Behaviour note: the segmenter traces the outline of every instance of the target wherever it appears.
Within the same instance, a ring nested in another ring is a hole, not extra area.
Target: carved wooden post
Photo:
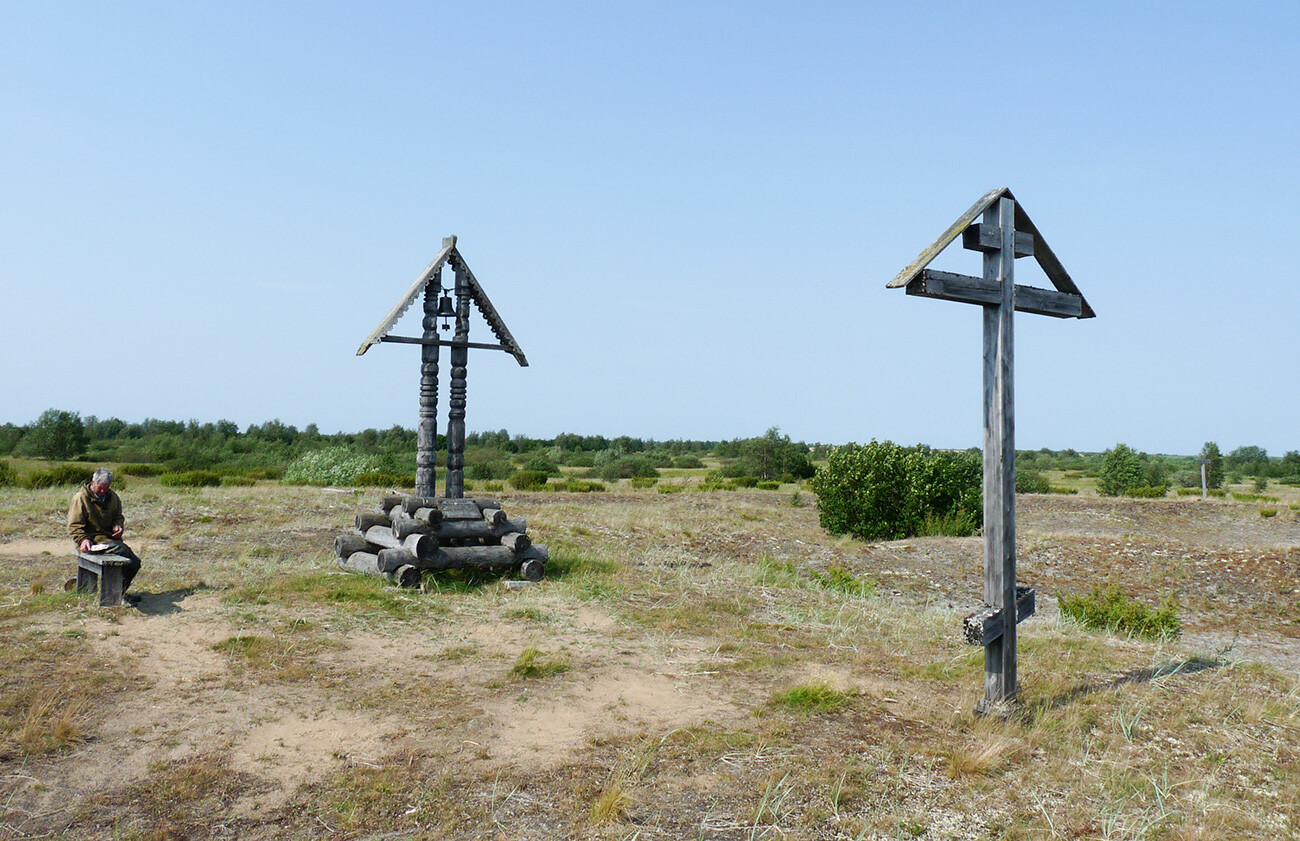
[[[436,494],[437,419],[439,347],[436,316],[438,295],[441,288],[439,268],[424,289],[423,342],[421,346],[421,377],[419,401],[419,423],[417,431],[417,450],[416,495],[430,497]]]
[[[908,294],[978,304],[983,306],[983,464],[984,592],[985,607],[963,620],[966,640],[985,647],[985,696],[976,709],[985,713],[1015,699],[1017,693],[1016,624],[1034,613],[1035,594],[1031,587],[1017,587],[1016,572],[1013,315],[1016,310],[1064,318],[1092,318],[1092,310],[1009,189],[996,189],[986,194],[887,285],[892,288],[905,287]],[[926,266],[960,235],[966,248],[984,253],[982,278],[926,269]],[[1014,285],[1014,258],[1033,256],[1056,289],[1052,290]],[[974,222],[983,213],[983,224]]]
[[[419,425],[417,432],[417,459],[416,492],[418,497],[433,497],[436,492],[437,406],[439,346],[450,346],[451,375],[447,437],[447,466],[446,497],[452,499],[463,498],[467,360],[469,348],[504,351],[514,356],[521,368],[528,365],[525,355],[456,248],[456,236],[444,238],[441,252],[356,352],[360,356],[379,341],[422,345]],[[437,319],[443,266],[452,265],[455,276],[455,333],[450,341],[439,338]],[[423,332],[420,338],[391,336],[390,331],[422,292],[423,296]],[[470,306],[476,307],[497,340],[497,344],[469,342]]]
[[[453,265],[455,276],[456,313],[456,327],[450,352],[451,376],[447,438],[446,487],[445,496],[450,499],[462,498],[464,493],[464,461],[467,372],[470,295],[463,265],[458,261]]]
[[[983,252],[983,280],[998,284],[1001,301],[983,306],[984,453],[983,457],[984,597],[986,603],[1006,616],[1016,614],[1014,393],[1013,382],[1014,358],[1013,327],[1014,301],[1014,200],[1003,196],[985,211],[984,224],[997,230],[1000,241],[997,249]],[[1003,622],[1002,634],[985,648],[985,707],[1014,699],[1017,689],[1016,654],[1016,622]]]

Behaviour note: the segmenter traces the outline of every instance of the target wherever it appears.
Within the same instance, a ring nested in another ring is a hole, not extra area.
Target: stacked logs
[[[335,551],[341,568],[386,578],[405,587],[418,586],[423,572],[472,567],[504,571],[517,567],[522,578],[533,582],[542,579],[548,555],[547,546],[533,546],[526,532],[526,518],[507,516],[495,499],[447,499],[390,493],[375,512],[357,514],[355,531],[335,538]]]

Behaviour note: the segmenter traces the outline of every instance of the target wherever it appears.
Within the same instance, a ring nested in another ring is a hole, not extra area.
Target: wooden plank
[[[523,352],[479,283],[457,250],[453,249],[449,259],[456,272],[463,272],[469,292],[488,326],[503,347],[514,356],[521,367],[527,367],[528,363]]]
[[[438,507],[442,514],[444,520],[471,520],[482,521],[482,513],[474,499],[452,498],[438,500]]]
[[[904,287],[964,231],[966,227],[999,198],[1003,193],[1010,192],[1005,188],[995,188],[984,195],[964,213],[929,246],[891,281],[887,284],[887,288]]]
[[[972,223],[963,232],[963,247],[969,250],[985,252],[998,250],[1001,245],[1000,233],[996,227],[980,223]],[[1015,236],[1015,256],[1019,258],[1034,255],[1034,235],[1028,232],[1016,231]]]
[[[928,269],[909,283],[905,291],[909,295],[983,305],[998,304],[1002,296],[1001,287],[982,278]],[[1061,318],[1081,318],[1084,304],[1080,296],[1035,287],[1016,285],[1014,310]]]
[[[467,342],[457,342],[453,340],[437,339],[427,339],[411,337],[386,336],[379,338],[379,342],[390,343],[399,343],[443,347],[456,347],[491,350],[499,350],[514,354],[513,348],[498,344]]]
[[[379,325],[362,344],[355,355],[362,355],[392,328],[427,285],[430,279],[440,271],[444,263],[455,248],[456,236],[444,238],[442,249],[404,296]]]
[[[963,623],[964,638],[968,643],[986,647],[999,638],[1003,632],[1003,613],[1001,609],[986,606],[964,618]],[[1036,613],[1036,593],[1032,588],[1025,586],[1016,586],[1017,625]]]

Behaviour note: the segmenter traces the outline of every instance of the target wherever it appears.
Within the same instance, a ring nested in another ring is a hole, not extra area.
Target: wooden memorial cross
[[[404,296],[356,352],[360,356],[379,341],[422,345],[419,422],[417,433],[417,466],[415,494],[431,498],[436,492],[437,411],[439,347],[450,347],[451,376],[447,433],[446,484],[445,498],[463,499],[467,359],[470,348],[504,351],[513,355],[521,367],[529,365],[524,354],[456,248],[456,236],[443,238],[442,249]],[[389,332],[422,292],[424,313],[422,338],[390,336]],[[469,342],[469,320],[472,302],[495,335],[498,344]],[[454,304],[442,285],[442,270],[448,264],[454,272]],[[454,317],[454,333],[449,341],[438,335],[438,320]]]
[[[1013,312],[1017,310],[1061,318],[1092,318],[1095,314],[1010,190],[1005,188],[989,191],[888,284],[888,288],[905,287],[907,294],[978,304],[983,306],[983,379],[984,411],[983,478],[984,596],[987,607],[965,619],[966,639],[985,648],[985,696],[976,709],[986,713],[1015,698],[1017,689],[1016,625],[1034,612],[1034,590],[1017,586],[1015,550],[1015,465],[1013,387]],[[925,268],[960,235],[966,249],[983,252],[983,277],[973,277]],[[1056,289],[1051,290],[1014,285],[1014,258],[1033,256]]]

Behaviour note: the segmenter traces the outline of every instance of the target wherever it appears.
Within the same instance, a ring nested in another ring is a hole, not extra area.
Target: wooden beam
[[[456,347],[504,351],[513,355],[514,351],[510,348],[502,345],[468,342],[459,342],[454,340],[428,339],[409,337],[385,336],[377,340],[381,342],[427,345],[442,347]]]
[[[443,248],[393,309],[362,344],[355,355],[362,355],[375,343],[381,341],[388,331],[392,329],[420,293],[424,290],[431,279],[438,273],[455,248],[456,238],[455,235],[442,239]]]
[[[1001,233],[996,227],[980,223],[972,223],[963,232],[963,247],[969,250],[984,252],[997,251],[1001,246]],[[1034,235],[1028,232],[1016,231],[1015,236],[1015,258],[1034,256]]]
[[[906,292],[910,295],[984,305],[996,305],[1002,300],[1002,290],[998,284],[982,278],[941,271],[925,269],[907,285]],[[1083,300],[1080,296],[1028,286],[1016,285],[1014,307],[1018,311],[1063,318],[1084,318]]]
[[[963,629],[965,640],[972,645],[987,646],[1003,635],[1004,612],[1000,609],[986,606],[963,619]],[[1017,625],[1036,613],[1036,593],[1032,588],[1025,586],[1017,586]]]

